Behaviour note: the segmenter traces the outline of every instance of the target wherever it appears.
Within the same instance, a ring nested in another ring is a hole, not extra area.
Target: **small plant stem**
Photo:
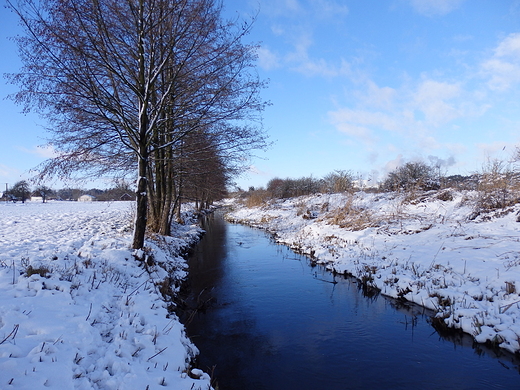
[[[14,339],[16,336],[19,326],[19,324],[16,324],[10,334],[1,341],[0,340],[0,345],[2,344],[10,338],[12,337],[14,341]]]
[[[92,303],[90,303],[90,306],[88,314],[86,318],[86,320],[87,322],[91,314],[92,308]]]
[[[164,348],[149,358],[148,357],[147,362],[154,358],[155,357],[160,354],[168,348],[169,347],[166,347]]]

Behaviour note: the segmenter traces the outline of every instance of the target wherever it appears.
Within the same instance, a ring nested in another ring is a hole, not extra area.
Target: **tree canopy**
[[[133,247],[138,250],[144,246],[145,227],[168,234],[174,207],[179,207],[185,184],[190,177],[200,177],[209,168],[220,185],[245,162],[250,151],[265,146],[265,136],[261,128],[261,113],[267,103],[260,99],[260,91],[265,85],[254,72],[257,46],[244,44],[242,40],[251,28],[251,24],[239,21],[226,21],[221,18],[222,4],[208,0],[20,0],[16,3],[8,0],[8,5],[19,15],[27,35],[17,38],[24,66],[20,73],[11,76],[11,80],[21,88],[14,98],[28,110],[35,109],[46,116],[51,124],[49,142],[59,155],[42,165],[41,176],[82,174],[96,176],[110,174],[123,177],[132,171],[137,181],[137,203]]]

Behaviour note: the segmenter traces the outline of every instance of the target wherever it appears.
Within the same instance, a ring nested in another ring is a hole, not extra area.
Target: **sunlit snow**
[[[132,202],[55,202],[43,203],[29,202],[25,204],[0,203],[0,389],[143,389],[209,389],[209,375],[188,366],[190,359],[197,351],[185,335],[184,328],[174,314],[169,313],[159,291],[159,285],[168,275],[166,269],[171,270],[173,279],[185,276],[185,262],[179,255],[183,248],[197,240],[200,230],[195,225],[175,226],[173,237],[147,241],[147,246],[157,265],[145,269],[132,257],[131,240]]]

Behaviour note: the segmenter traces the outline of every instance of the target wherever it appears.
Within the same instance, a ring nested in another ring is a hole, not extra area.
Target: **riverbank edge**
[[[441,332],[462,333],[470,335],[476,344],[481,344],[495,351],[511,354],[516,358],[520,358],[520,326],[515,320],[515,314],[507,317],[517,324],[514,329],[508,329],[508,321],[502,322],[492,315],[478,317],[480,313],[488,313],[490,308],[480,306],[474,311],[469,310],[470,304],[458,302],[456,297],[451,297],[442,289],[432,291],[423,285],[422,289],[427,291],[429,299],[425,299],[424,294],[419,294],[417,278],[410,278],[409,274],[400,274],[394,271],[396,282],[399,278],[401,282],[389,288],[382,288],[382,284],[386,282],[380,268],[374,266],[374,262],[364,262],[360,260],[354,266],[335,261],[328,256],[321,256],[324,243],[332,251],[336,253],[335,257],[345,259],[340,253],[342,249],[339,245],[331,249],[332,244],[323,242],[329,236],[323,235],[320,241],[309,242],[301,239],[307,228],[319,219],[309,202],[317,196],[305,196],[296,198],[274,201],[269,204],[248,208],[235,199],[226,201],[230,211],[224,216],[228,222],[237,223],[264,230],[278,243],[287,246],[296,252],[308,256],[312,262],[323,265],[334,274],[342,274],[356,278],[364,290],[369,293],[377,293],[390,298],[419,305],[436,313],[432,320],[432,325]],[[518,291],[509,291],[509,303],[497,306],[501,316],[514,305],[518,310]],[[279,219],[288,218],[288,214],[295,220],[305,219],[307,223],[281,223]],[[373,260],[377,257],[385,260],[389,254],[376,250],[369,256]],[[285,210],[292,209],[290,213],[283,215],[276,215],[276,208],[283,204]],[[520,208],[517,204],[514,209],[505,214],[518,214]],[[413,264],[407,266],[414,273],[418,273]],[[354,241],[351,246],[358,246],[358,242]],[[364,248],[369,252],[374,248]],[[297,236],[298,240],[289,239]],[[426,230],[432,229],[430,224]],[[366,233],[369,229],[363,229]]]
[[[172,236],[166,236],[155,234],[148,236],[146,242],[148,250],[142,265],[150,274],[154,273],[153,269],[158,266],[164,270],[167,276],[155,282],[169,314],[175,316],[184,329],[185,334],[195,349],[189,350],[190,360],[186,373],[192,379],[204,379],[210,382],[209,390],[215,389],[213,374],[205,372],[198,363],[199,349],[186,331],[188,318],[182,314],[191,310],[185,299],[187,295],[186,289],[189,273],[187,260],[192,252],[200,242],[206,233],[202,226],[202,219],[214,213],[221,207],[213,205],[209,208],[196,211],[194,209],[183,212],[182,222],[173,222]],[[165,261],[156,261],[155,255],[162,257]]]
[[[5,249],[0,260],[0,285],[2,296],[0,329],[4,335],[0,360],[0,387],[33,388],[53,387],[74,388],[151,388],[166,386],[178,389],[210,389],[210,375],[189,365],[198,349],[186,336],[184,325],[169,310],[160,290],[171,290],[169,294],[175,294],[175,285],[168,282],[186,276],[186,262],[182,255],[200,239],[200,230],[189,217],[181,224],[173,224],[171,237],[147,235],[144,252],[147,262],[137,259],[131,247],[131,222],[134,208],[131,202],[55,202],[46,203],[2,204],[3,227],[0,235]],[[195,214],[185,206],[187,216]]]

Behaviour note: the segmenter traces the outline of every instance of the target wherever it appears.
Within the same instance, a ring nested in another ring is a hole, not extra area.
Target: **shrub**
[[[392,172],[388,176],[381,186],[384,191],[401,191],[424,190],[434,190],[440,188],[440,175],[435,168],[422,162],[410,162],[397,168]]]
[[[323,181],[308,177],[296,179],[285,179],[275,178],[270,180],[267,185],[267,190],[270,194],[272,198],[287,198],[300,196],[314,194],[319,192]]]
[[[31,265],[27,266],[27,267],[25,271],[27,277],[29,277],[36,274],[42,277],[46,277],[49,272],[50,274],[50,269],[45,266],[41,266],[37,268],[35,268]]]
[[[269,193],[266,191],[262,189],[257,189],[259,190],[249,191],[246,197],[245,203],[248,208],[261,206],[265,204],[269,199]]]
[[[344,171],[338,170],[329,174],[323,178],[322,183],[322,192],[331,193],[336,193],[349,192],[354,189],[354,181],[353,174],[349,171]]]
[[[518,200],[517,194],[520,188],[520,181],[518,175],[511,169],[510,165],[500,160],[489,160],[479,175],[479,179],[477,187],[478,193],[476,205],[476,212],[490,211],[505,208],[515,204]]]

